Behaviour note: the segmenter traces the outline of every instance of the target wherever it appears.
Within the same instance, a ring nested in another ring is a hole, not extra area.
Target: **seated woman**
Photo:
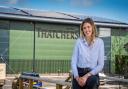
[[[73,89],[98,89],[99,82],[99,78],[98,73],[103,69],[104,63],[104,44],[103,40],[96,36],[96,28],[92,19],[91,18],[87,18],[82,22],[80,30],[81,32],[81,37],[77,39],[74,49],[72,57],[71,63],[73,78]]]

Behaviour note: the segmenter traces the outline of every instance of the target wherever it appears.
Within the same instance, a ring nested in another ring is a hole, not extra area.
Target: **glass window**
[[[113,35],[111,36],[126,36],[128,34],[128,30],[125,28],[112,28],[111,34]]]
[[[111,28],[99,28],[99,37],[107,37],[111,36]]]

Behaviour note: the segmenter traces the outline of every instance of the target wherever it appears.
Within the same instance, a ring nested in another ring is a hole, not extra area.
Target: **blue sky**
[[[0,6],[7,6],[21,8],[35,9],[39,10],[43,10],[64,12],[74,14],[81,14],[89,16],[94,16],[103,17],[111,19],[117,20],[128,23],[128,0],[0,0]]]

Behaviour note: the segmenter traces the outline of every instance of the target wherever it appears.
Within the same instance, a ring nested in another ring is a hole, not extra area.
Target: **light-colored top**
[[[96,75],[97,74],[103,69],[104,63],[104,44],[103,40],[97,37],[97,39],[96,37],[93,44],[89,46],[87,42],[84,38],[81,37],[77,39],[74,49],[72,57],[71,64],[72,72],[74,76],[75,77],[79,76],[78,73],[77,67],[83,68],[87,68],[88,67],[92,69],[92,71],[90,72],[92,75]]]

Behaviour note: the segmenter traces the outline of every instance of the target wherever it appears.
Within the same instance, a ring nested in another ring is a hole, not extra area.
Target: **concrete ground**
[[[124,85],[119,84],[121,85],[118,84],[120,83],[116,83],[110,82],[107,80],[105,81],[108,81],[104,84],[99,86],[101,87],[98,89],[128,89],[128,84]],[[58,79],[65,80],[68,76],[68,74],[59,74],[61,75],[55,74],[48,74],[50,75],[46,74],[42,74],[41,77],[46,77],[54,79]],[[7,75],[6,82],[5,80],[5,85],[1,88],[0,89],[12,89],[12,82],[16,75]],[[41,89],[56,89],[56,84],[43,82],[43,88]]]

